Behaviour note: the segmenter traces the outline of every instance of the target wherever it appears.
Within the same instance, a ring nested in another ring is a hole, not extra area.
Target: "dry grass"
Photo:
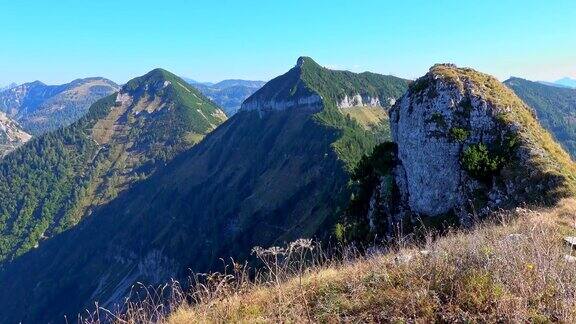
[[[369,130],[373,130],[388,120],[388,116],[387,112],[384,108],[380,107],[353,107],[349,108],[343,108],[339,110],[345,115],[347,114],[353,119],[357,121],[364,129]]]
[[[213,275],[188,294],[179,293],[170,307],[158,312],[154,303],[131,305],[129,314],[116,321],[124,323],[136,323],[154,321],[171,324],[225,322],[418,322],[576,322],[576,263],[567,261],[566,256],[573,254],[572,248],[564,244],[563,236],[576,234],[576,200],[563,200],[556,208],[532,211],[521,209],[512,212],[499,214],[473,229],[454,231],[436,240],[429,239],[421,244],[402,244],[387,251],[375,251],[367,256],[344,257],[326,260],[316,247],[311,247],[305,242],[294,249],[271,249],[258,251],[269,271],[258,276],[257,282],[249,280],[243,267],[236,265],[233,275]]]

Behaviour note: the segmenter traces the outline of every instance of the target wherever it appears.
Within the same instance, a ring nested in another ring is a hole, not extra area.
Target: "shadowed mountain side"
[[[219,257],[245,258],[254,245],[269,245],[303,236],[312,236],[335,211],[339,199],[345,199],[347,177],[331,146],[338,133],[310,120],[306,114],[290,112],[271,114],[261,118],[255,112],[242,112],[211,134],[201,143],[175,160],[163,170],[95,212],[92,217],[15,261],[0,276],[0,285],[12,293],[0,295],[0,302],[5,310],[0,319],[10,321],[22,316],[24,320],[34,322],[60,318],[63,314],[74,315],[97,300],[105,307],[118,302],[136,281],[158,285],[171,277],[189,275],[188,268],[198,271],[212,269],[220,263]],[[271,123],[278,127],[262,127]],[[250,123],[252,128],[239,126]]]
[[[10,287],[10,294],[0,292],[0,303],[8,311],[0,316],[0,321],[20,321],[43,322],[61,318],[65,314],[73,316],[99,301],[99,305],[109,308],[123,300],[135,283],[162,284],[174,277],[182,279],[190,274],[190,270],[203,272],[218,269],[222,266],[221,259],[247,260],[254,245],[267,246],[304,237],[320,236],[330,234],[336,221],[349,199],[349,172],[361,157],[369,153],[382,137],[377,124],[387,122],[387,118],[367,118],[363,127],[353,114],[367,108],[385,110],[408,86],[408,80],[368,73],[357,74],[345,71],[333,71],[322,67],[309,58],[300,58],[294,68],[271,81],[253,95],[236,115],[218,127],[197,145],[177,156],[145,180],[140,181],[110,202],[95,208],[89,219],[57,239],[44,242],[36,249],[7,266],[0,274],[0,287]],[[174,79],[169,83],[184,87]]]

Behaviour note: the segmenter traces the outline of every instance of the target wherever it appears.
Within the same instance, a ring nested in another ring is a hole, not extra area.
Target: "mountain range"
[[[14,83],[10,83],[9,85],[4,86],[0,86],[0,92],[17,86],[19,84]]]
[[[563,78],[558,80],[554,82],[555,84],[563,86],[572,88],[576,88],[576,79],[574,79],[569,77],[565,77]]]
[[[557,140],[569,151],[574,139],[570,130],[574,109],[571,90],[513,78],[503,84],[487,74],[449,64],[437,64],[415,81],[368,72],[356,73],[327,69],[308,57],[300,57],[292,69],[264,84],[257,81],[228,80],[215,84],[199,84],[158,68],[136,78],[91,105],[85,114],[71,124],[34,137],[0,161],[0,322],[54,322],[92,308],[95,303],[112,311],[120,309],[127,296],[174,279],[186,279],[190,274],[223,270],[222,260],[252,261],[251,251],[254,246],[277,246],[303,237],[328,242],[389,243],[400,237],[418,238],[420,227],[448,228],[457,225],[468,226],[496,211],[524,206],[553,205],[561,199],[576,194],[576,166]],[[17,110],[4,109],[17,117],[39,109],[39,100],[22,94]],[[54,97],[50,89],[37,90],[29,84],[23,93],[38,93],[35,98]],[[216,102],[228,103],[228,117]],[[234,114],[238,100],[244,101]]]
[[[118,85],[111,81],[103,78],[86,78],[75,80],[69,83],[60,85],[47,85],[39,81],[9,87],[4,90],[0,91],[0,110],[19,123],[26,132],[36,136],[70,124],[83,116],[94,102],[118,90]]]
[[[99,206],[113,199],[137,182],[150,176],[154,171],[176,155],[199,142],[203,137],[226,119],[225,114],[198,91],[171,73],[158,68],[141,77],[131,80],[117,92],[96,102],[85,116],[69,126],[35,138],[0,161],[0,261],[13,259],[39,244],[43,241],[74,226]]]
[[[538,81],[538,83],[539,83],[550,86],[565,88],[571,88],[576,89],[576,80],[568,77],[566,77],[553,82],[543,81]]]
[[[228,116],[234,115],[239,109],[243,101],[263,86],[266,83],[262,81],[253,81],[233,79],[223,81],[216,83],[204,83],[189,79],[184,78],[188,83],[196,88],[222,108]]]

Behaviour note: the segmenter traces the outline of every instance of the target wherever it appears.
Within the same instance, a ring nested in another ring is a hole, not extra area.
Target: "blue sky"
[[[289,69],[300,55],[310,56],[324,66],[355,71],[370,71],[412,78],[422,75],[435,62],[450,62],[478,69],[504,79],[511,75],[540,80],[553,80],[565,76],[576,76],[576,0],[535,1],[493,0],[475,1],[431,1],[339,0],[193,1],[107,1],[62,1],[0,0],[0,86],[14,81],[19,83],[38,79],[47,83],[63,83],[79,77],[102,76],[122,83],[155,67],[162,67],[181,75],[204,81],[215,81],[227,78],[238,78],[267,80]]]

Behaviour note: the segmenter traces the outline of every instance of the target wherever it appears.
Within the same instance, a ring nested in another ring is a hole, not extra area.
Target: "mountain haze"
[[[200,83],[190,79],[186,80],[193,86],[199,90],[222,108],[228,116],[231,116],[237,112],[243,101],[263,86],[266,82],[258,81],[252,81],[232,79],[228,80],[224,80],[215,84],[211,83]]]
[[[377,134],[358,123],[347,111],[379,108],[384,110],[408,88],[408,80],[368,73],[359,74],[343,71],[332,71],[321,67],[309,58],[301,58],[291,70],[269,82],[245,102],[239,112],[212,132],[201,142],[177,157],[146,180],[140,182],[94,212],[77,226],[47,241],[39,247],[16,259],[0,273],[0,283],[8,293],[0,292],[0,302],[6,311],[0,317],[4,321],[24,320],[34,322],[62,318],[63,314],[75,314],[96,301],[107,308],[119,303],[136,281],[148,284],[160,284],[172,277],[184,278],[192,271],[206,271],[218,269],[221,265],[220,258],[248,259],[252,246],[265,246],[298,238],[327,235],[349,198],[349,172],[363,155],[369,153],[379,141]]]
[[[576,88],[576,79],[566,77],[563,78],[558,80],[554,82],[555,84],[563,86],[572,88]]]

